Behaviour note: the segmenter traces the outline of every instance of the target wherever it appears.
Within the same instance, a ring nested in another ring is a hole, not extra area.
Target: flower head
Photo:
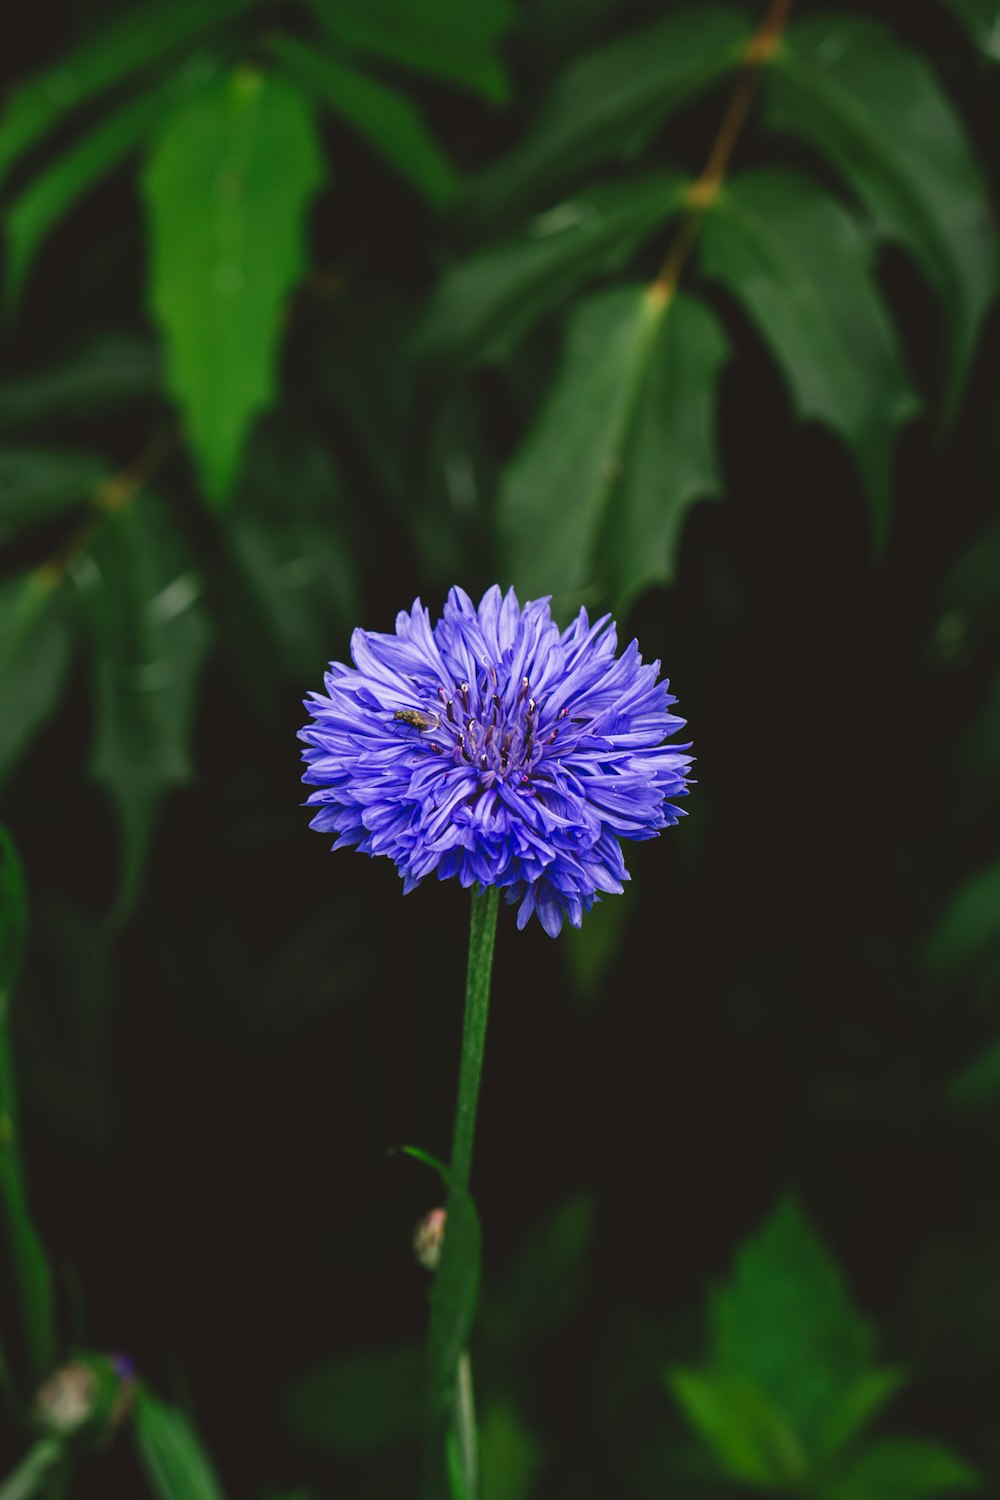
[[[635,640],[617,657],[617,633],[608,615],[591,624],[584,609],[565,632],[552,620],[547,598],[520,605],[514,593],[492,587],[477,608],[461,589],[451,589],[441,619],[434,624],[419,600],[397,616],[394,634],[354,631],[351,644],[353,667],[333,662],[325,679],[326,693],[308,696],[311,723],[301,731],[315,829],[339,835],[334,846],[393,858],[409,891],[430,874],[504,888],[508,902],[519,904],[517,924],[521,929],[535,912],[546,932],[555,937],[565,916],[576,927],[601,893],[620,892],[627,875],[619,840],[651,838],[681,815],[669,799],[685,795],[689,746],[664,744],[685,722],[668,711],[675,700],[658,678],[659,662],[644,665]]]

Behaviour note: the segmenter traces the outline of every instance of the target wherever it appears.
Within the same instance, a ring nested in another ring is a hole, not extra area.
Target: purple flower
[[[407,893],[429,874],[504,888],[509,903],[519,903],[519,929],[536,913],[548,935],[557,935],[565,915],[575,927],[602,892],[620,892],[627,875],[619,840],[651,838],[681,816],[670,800],[685,794],[689,746],[664,744],[685,722],[668,711],[675,700],[658,677],[659,662],[644,665],[635,640],[616,658],[617,634],[607,615],[591,625],[584,609],[565,632],[552,619],[547,598],[520,606],[515,595],[493,586],[476,607],[462,589],[451,589],[441,618],[434,626],[420,601],[397,616],[394,635],[354,630],[351,646],[354,667],[333,663],[325,679],[326,692],[305,700],[313,721],[301,731],[315,829],[339,835],[333,847],[350,846],[395,860]]]

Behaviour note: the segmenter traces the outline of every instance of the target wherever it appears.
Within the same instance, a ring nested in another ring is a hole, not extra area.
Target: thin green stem
[[[440,1262],[432,1288],[428,1351],[428,1391],[426,1444],[426,1496],[436,1498],[445,1491],[445,1471],[450,1492],[464,1500],[475,1500],[477,1489],[477,1444],[470,1361],[465,1345],[472,1322],[478,1290],[480,1247],[479,1223],[469,1190],[488,1015],[493,952],[499,892],[495,886],[473,891],[464,1019],[451,1160],[448,1176],[447,1220]]]
[[[492,965],[499,891],[496,887],[489,887],[484,891],[473,891],[464,1021],[459,1080],[451,1159],[451,1188],[468,1191],[471,1170],[488,1013]]]
[[[461,1493],[470,1500],[478,1493],[478,1443],[471,1361],[467,1348],[461,1352],[457,1369],[453,1408],[453,1426],[459,1470],[461,1477]]]
[[[16,1092],[8,1025],[8,997],[0,990],[0,1215],[4,1224],[7,1253],[24,1324],[29,1379],[33,1387],[49,1372],[55,1356],[51,1277],[44,1249],[34,1226],[27,1203],[18,1141]]]
[[[64,1456],[63,1444],[55,1438],[43,1438],[32,1447],[16,1470],[0,1483],[0,1500],[28,1500],[40,1494],[57,1470]]]

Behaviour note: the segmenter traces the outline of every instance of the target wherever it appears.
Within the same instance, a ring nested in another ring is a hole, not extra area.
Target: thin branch
[[[146,486],[174,450],[179,440],[179,429],[172,423],[155,434],[131,465],[111,475],[97,486],[91,499],[91,513],[61,547],[31,574],[31,585],[43,592],[50,592],[59,586],[77,562],[88,550],[109,519],[126,508]]]
[[[794,0],[772,0],[764,17],[745,49],[740,71],[705,167],[688,192],[683,215],[666,257],[647,294],[654,301],[668,302],[674,296],[682,269],[696,241],[705,212],[721,190],[733,151],[747,118],[758,87],[763,67],[774,54],[786,25]]]

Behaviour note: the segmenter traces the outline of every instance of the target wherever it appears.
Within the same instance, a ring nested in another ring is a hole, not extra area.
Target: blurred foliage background
[[[633,885],[556,943],[501,922],[475,1187],[486,1229],[483,1303],[474,1345],[486,1500],[727,1500],[762,1491],[834,1500],[898,1500],[1000,1488],[1000,788],[1000,343],[996,318],[1000,15],[994,1],[677,5],[649,0],[312,0],[275,5],[247,0],[63,0],[20,11],[0,126],[4,310],[0,386],[0,808],[11,835],[0,866],[0,1182],[6,1208],[0,1322],[7,1401],[0,1416],[1,1495],[411,1499],[417,1492],[420,1352],[427,1286],[409,1239],[441,1187],[400,1145],[446,1150],[457,1056],[467,909],[449,884],[401,898],[394,870],[326,850],[298,805],[300,701],[358,624],[387,630],[399,606],[497,582],[616,616],[668,670],[695,740],[699,777],[681,830],[632,854]],[[66,1388],[32,1405],[39,1382],[71,1354],[99,1414],[66,1445]]]

